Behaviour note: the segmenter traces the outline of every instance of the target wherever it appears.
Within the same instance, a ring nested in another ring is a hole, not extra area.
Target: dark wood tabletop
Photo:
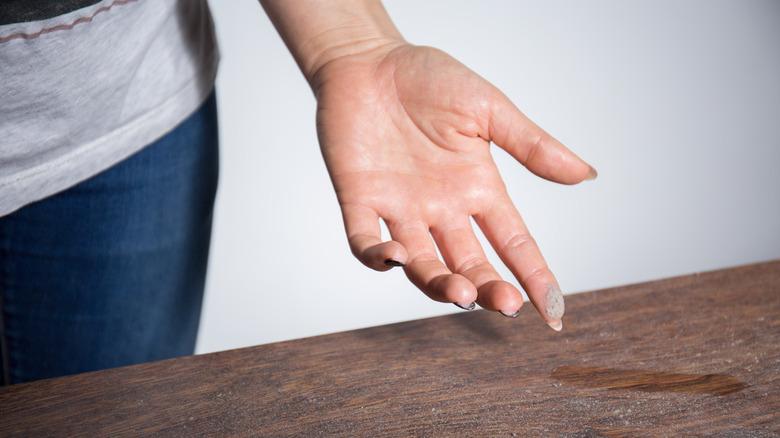
[[[547,327],[528,305],[516,320],[481,310],[228,351],[52,379],[0,389],[0,435],[41,436],[83,435],[107,436],[152,434],[166,436],[578,436],[585,437],[710,435],[736,437],[780,436],[780,261],[741,267],[568,296],[564,330],[558,334]]]

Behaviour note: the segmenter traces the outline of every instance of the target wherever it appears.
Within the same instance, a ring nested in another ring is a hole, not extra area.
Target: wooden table
[[[528,306],[516,320],[482,310],[229,351],[127,367],[8,387],[0,390],[0,435],[77,435],[106,436],[150,434],[184,436],[230,435],[363,436],[658,436],[707,435],[745,437],[780,436],[780,261],[568,296],[564,332],[551,331]]]

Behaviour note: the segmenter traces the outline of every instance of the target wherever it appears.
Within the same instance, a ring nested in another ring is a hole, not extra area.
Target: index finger
[[[556,278],[550,270],[537,245],[527,228],[519,213],[507,195],[505,199],[498,201],[487,211],[474,216],[475,220],[498,254],[501,259],[518,280],[528,295],[531,302],[548,325],[556,331],[562,330],[562,319],[564,312],[564,300]]]

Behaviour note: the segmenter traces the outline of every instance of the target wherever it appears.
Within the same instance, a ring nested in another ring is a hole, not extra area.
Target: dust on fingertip
[[[559,287],[555,285],[547,285],[547,292],[545,296],[545,313],[548,318],[553,321],[560,321],[563,316],[565,311],[565,307],[563,295]]]

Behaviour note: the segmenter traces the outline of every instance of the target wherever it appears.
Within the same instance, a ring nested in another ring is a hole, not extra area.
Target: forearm
[[[334,59],[386,46],[403,44],[404,40],[396,28],[379,0],[260,0],[261,4],[294,57],[305,77],[311,84],[322,67]]]

